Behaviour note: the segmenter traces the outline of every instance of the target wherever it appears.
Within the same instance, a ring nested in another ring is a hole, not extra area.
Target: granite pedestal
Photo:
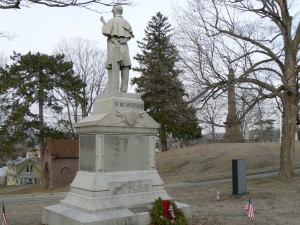
[[[98,96],[94,105],[93,114],[74,125],[80,139],[79,170],[70,187],[70,191],[65,198],[56,205],[43,208],[43,224],[52,225],[148,225],[151,221],[149,213],[152,202],[159,197],[163,199],[171,199],[164,188],[163,182],[155,168],[155,148],[156,136],[159,125],[144,110],[144,104],[139,94],[119,93],[120,92]],[[191,206],[176,202],[179,208],[181,208],[187,217],[191,217]]]

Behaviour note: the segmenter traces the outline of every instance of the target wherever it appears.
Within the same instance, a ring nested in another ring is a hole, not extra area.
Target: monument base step
[[[43,224],[48,225],[150,225],[151,221],[150,213],[149,212],[151,208],[151,204],[133,208],[93,213],[89,213],[81,211],[59,204],[43,208]],[[191,218],[191,206],[182,203],[176,202],[177,206],[182,210],[187,218]]]

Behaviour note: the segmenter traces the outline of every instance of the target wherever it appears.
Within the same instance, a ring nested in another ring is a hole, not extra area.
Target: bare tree
[[[203,105],[199,104],[203,107],[197,109],[198,111],[199,122],[202,124],[204,130],[208,131],[212,136],[212,139],[215,140],[216,138],[216,133],[218,129],[219,128],[223,129],[227,110],[227,102],[226,98],[218,97],[220,98],[215,99],[211,99],[206,102]]]
[[[0,38],[5,38],[9,40],[11,40],[17,35],[8,32],[2,31],[4,32],[0,32]]]
[[[130,0],[0,0],[0,9],[20,9],[24,7],[29,7],[33,4],[46,5],[44,6],[53,7],[65,7],[74,6],[86,8],[90,8],[89,9],[93,6],[98,5],[111,6],[116,4],[129,5],[130,5],[132,1]]]
[[[248,102],[249,106],[244,115],[258,102],[266,98],[273,98],[277,97],[281,100],[283,116],[282,121],[282,135],[279,177],[289,179],[294,176],[294,165],[295,137],[298,102],[298,90],[299,60],[300,27],[298,15],[297,8],[297,1],[279,0],[209,0],[188,0],[188,10],[184,12],[184,17],[178,17],[179,25],[186,43],[190,49],[185,55],[190,56],[198,67],[193,67],[190,62],[186,61],[186,68],[190,67],[192,76],[198,75],[201,90],[194,98],[208,97],[224,89],[224,64],[228,64],[234,68],[236,72],[235,82],[239,84],[239,88],[255,90],[257,97]],[[189,23],[189,29],[184,28],[185,23]],[[199,68],[198,72],[193,68]]]
[[[273,123],[271,124],[276,124],[277,129],[280,122],[279,114],[280,116],[280,111],[278,108],[278,104],[275,99],[266,99],[261,102],[258,102],[243,118],[241,126],[241,130],[245,138],[247,137],[251,139],[253,136],[253,134],[250,138],[250,133],[254,133],[252,132],[257,128],[257,124],[258,124],[262,121],[271,121],[272,119]],[[238,118],[242,114],[245,109],[246,111],[247,106],[243,100],[247,97],[247,93],[249,96],[249,92],[245,93],[243,93],[243,95],[242,100],[239,101],[238,108],[239,108],[238,113]],[[260,138],[263,131],[263,127],[259,127]],[[262,140],[262,138],[259,139]],[[278,141],[278,139],[275,140]]]
[[[61,93],[61,100],[63,105],[65,109],[64,114],[61,115],[61,123],[75,136],[75,132],[72,123],[76,123],[82,118],[88,116],[91,112],[93,104],[97,95],[102,94],[106,91],[107,83],[107,79],[105,66],[105,62],[106,58],[103,50],[98,47],[96,43],[87,39],[77,38],[79,37],[68,40],[62,40],[57,46],[55,51],[58,53],[63,53],[66,59],[73,62],[73,67],[75,75],[79,76],[82,80],[86,86],[81,90],[81,99],[75,99],[75,101],[70,101],[70,93]]]

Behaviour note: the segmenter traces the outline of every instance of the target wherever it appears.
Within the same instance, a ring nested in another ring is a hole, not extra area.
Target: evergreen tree
[[[44,149],[44,138],[48,136],[62,137],[64,134],[45,122],[45,110],[51,110],[60,113],[62,109],[61,105],[56,93],[61,91],[80,94],[80,90],[84,84],[78,77],[74,76],[72,68],[74,64],[65,61],[63,55],[50,56],[40,53],[34,54],[30,53],[23,55],[14,53],[12,57],[13,64],[1,70],[0,77],[4,83],[0,87],[0,93],[1,101],[0,108],[1,114],[6,116],[3,118],[0,132],[0,139],[3,139],[0,145],[0,149],[8,155],[17,143],[23,144],[27,142],[29,136],[33,136],[38,137],[38,141],[42,152]]]
[[[196,111],[183,100],[186,95],[182,82],[178,79],[182,71],[175,66],[178,61],[178,53],[176,47],[170,40],[171,34],[171,25],[167,22],[168,19],[159,12],[149,22],[145,31],[145,37],[142,41],[138,41],[138,45],[142,52],[134,57],[139,63],[139,67],[133,69],[141,73],[141,76],[132,80],[132,83],[137,85],[136,90],[137,93],[142,93],[142,99],[145,104],[145,109],[161,126],[159,133],[161,151],[167,151],[167,135],[170,134],[174,137],[187,139],[197,135],[201,135],[201,128],[199,128],[196,116]]]

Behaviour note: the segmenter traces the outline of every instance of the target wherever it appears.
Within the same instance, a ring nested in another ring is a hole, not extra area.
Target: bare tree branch
[[[247,101],[247,106],[240,115],[242,119],[256,104],[264,99],[275,98],[280,98],[283,114],[282,125],[282,132],[283,136],[281,150],[280,178],[293,178],[293,154],[295,147],[294,138],[298,108],[299,90],[300,52],[300,35],[299,10],[290,10],[297,5],[293,0],[210,0],[189,0],[188,4],[189,10],[183,11],[183,15],[176,17],[180,25],[178,34],[185,43],[181,47],[182,55],[187,73],[193,70],[193,76],[198,78],[199,82],[191,85],[196,93],[192,95],[191,102],[198,98],[205,102],[214,95],[224,91],[228,84],[227,79],[228,68],[234,68],[236,77],[233,82],[237,90],[247,90],[256,94]],[[195,59],[202,59],[198,65]],[[190,29],[181,29],[186,26]]]
[[[15,38],[17,36],[14,34],[12,34],[8,32],[0,32],[0,38],[5,38],[9,40],[11,40]]]
[[[112,6],[117,4],[122,5],[131,5],[133,1],[129,0],[0,0],[0,9],[19,9],[22,7],[27,7],[33,4],[46,5],[44,6],[51,7],[65,7],[74,6],[86,8],[92,5],[97,5]]]

